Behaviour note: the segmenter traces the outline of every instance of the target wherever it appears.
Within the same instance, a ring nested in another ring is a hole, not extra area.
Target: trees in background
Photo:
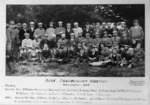
[[[19,22],[23,23],[24,22],[28,23],[31,21],[39,22],[39,21],[43,22],[45,27],[47,27],[50,21],[52,21],[56,22],[61,20],[62,21],[65,23],[70,22],[75,22],[75,21],[79,22],[82,27],[87,21],[90,22],[95,22],[100,21],[98,22],[107,21],[105,22],[112,21],[116,22],[121,21],[126,21],[129,26],[133,25],[132,24],[133,19],[139,19],[141,25],[144,27],[144,20],[145,16],[144,9],[144,5],[136,4],[138,5],[7,5],[6,12],[7,22],[11,21],[9,20],[14,20],[15,22]]]

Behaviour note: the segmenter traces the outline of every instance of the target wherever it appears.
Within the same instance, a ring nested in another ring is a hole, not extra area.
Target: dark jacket
[[[45,43],[46,44],[47,44],[50,50],[50,45],[51,47],[50,42],[49,40],[43,40],[45,39],[41,40],[40,44],[40,48],[43,49]]]
[[[32,39],[33,41],[34,37],[35,27],[32,32],[31,28],[28,30],[30,35],[30,39]]]
[[[70,31],[67,31],[67,28],[65,32],[66,32],[66,38],[69,39],[70,39],[70,33],[73,33],[74,32],[71,28]]]
[[[127,45],[131,47],[132,47],[132,43],[131,39],[128,38],[126,39],[121,38],[119,42],[119,46],[121,47],[125,45]]]
[[[26,30],[26,31],[23,29],[22,28],[19,32],[19,38],[21,41],[25,38],[24,33],[29,33],[29,30]]]

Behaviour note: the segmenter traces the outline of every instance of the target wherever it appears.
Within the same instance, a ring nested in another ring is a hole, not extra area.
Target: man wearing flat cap
[[[124,22],[121,22],[121,27],[118,32],[120,33],[118,34],[121,38],[122,36],[124,31],[125,32],[127,33],[127,37],[129,37],[129,30],[126,26],[126,22],[122,21]]]
[[[61,38],[61,34],[65,34],[65,29],[62,25],[64,24],[62,23],[64,22],[60,21],[58,22],[58,26],[55,30],[55,32],[57,40],[59,40]]]
[[[21,41],[21,43],[24,38],[25,38],[24,33],[29,33],[29,30],[27,29],[27,25],[28,24],[24,23],[22,25],[23,28],[19,31],[19,38]]]
[[[132,40],[134,45],[135,44],[138,42],[142,42],[143,38],[144,40],[144,34],[143,29],[139,24],[139,22],[136,18],[133,22],[134,26],[133,25],[130,29],[130,37]]]
[[[73,30],[75,34],[75,38],[77,38],[79,33],[83,33],[83,31],[81,27],[80,28],[77,22],[76,23],[75,21]]]
[[[90,29],[90,24],[88,23],[86,23],[85,28],[83,30],[83,36],[84,38],[86,33],[90,33],[91,36],[92,34],[93,33],[91,27]]]
[[[51,40],[52,38],[53,33],[54,35],[55,30],[53,26],[53,24],[55,23],[51,22],[49,24],[50,27],[46,30],[46,34],[48,35],[48,40]]]
[[[16,47],[17,43],[17,32],[15,30],[15,25],[14,21],[10,21],[9,28],[7,28],[6,33],[6,40],[7,38],[6,43],[7,43],[6,48],[7,51],[11,51],[12,55],[15,56]]]
[[[35,30],[34,35],[38,35],[39,38],[42,39],[45,33],[45,29],[43,27],[43,23],[41,22],[38,23],[38,28]]]
[[[30,22],[30,27],[29,29],[30,39],[32,39],[33,41],[34,37],[35,27],[35,23],[34,22]]]

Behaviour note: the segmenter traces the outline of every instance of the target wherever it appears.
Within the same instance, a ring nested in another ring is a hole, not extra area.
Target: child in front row
[[[64,49],[63,47],[60,47],[56,53],[55,57],[57,62],[60,64],[63,64],[67,62],[67,53]]]
[[[50,60],[51,56],[51,52],[47,44],[44,44],[44,46],[42,50],[41,57],[43,63],[48,63]]]
[[[98,61],[99,57],[98,56],[98,52],[96,52],[95,48],[92,48],[88,55],[89,62],[93,62]]]
[[[85,53],[84,49],[81,49],[78,55],[77,61],[78,63],[82,63],[87,61],[87,55]]]

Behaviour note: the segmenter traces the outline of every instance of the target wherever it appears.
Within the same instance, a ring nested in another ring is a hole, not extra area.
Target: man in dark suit
[[[30,22],[30,27],[29,29],[30,39],[32,39],[33,41],[34,37],[35,27],[34,26],[34,22]]]
[[[88,23],[86,23],[86,26],[84,30],[83,28],[83,37],[85,37],[86,33],[90,33],[90,35],[92,35],[92,29],[90,28],[90,24]],[[93,38],[94,36],[89,36]]]
[[[23,23],[22,27],[23,25],[23,30],[22,28],[19,32],[19,38],[21,41],[22,44],[22,40],[25,38],[24,33],[29,33],[29,30],[27,30],[27,24],[25,23]]]
[[[73,31],[71,27],[71,23],[67,23],[67,27],[65,33],[66,31],[66,38],[69,39],[70,39],[70,33],[73,33]]]

